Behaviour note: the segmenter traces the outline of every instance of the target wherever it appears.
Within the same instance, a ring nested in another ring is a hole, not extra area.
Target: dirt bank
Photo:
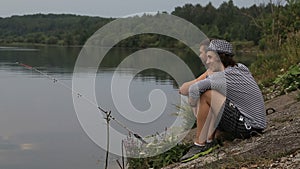
[[[287,95],[280,96],[266,102],[266,108],[273,108],[277,111],[267,116],[268,122],[268,126],[263,135],[256,136],[245,140],[240,140],[236,139],[232,141],[225,141],[223,147],[210,154],[187,163],[177,163],[166,167],[163,169],[181,169],[204,168],[238,168],[242,169],[253,168],[300,168],[300,103],[296,99],[298,92],[294,92]],[[186,141],[191,142],[196,131],[192,130],[188,137],[187,135]]]

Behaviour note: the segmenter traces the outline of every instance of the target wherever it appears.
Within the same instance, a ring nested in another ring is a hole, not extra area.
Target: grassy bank
[[[287,37],[286,42],[276,49],[272,48],[269,48],[265,50],[261,50],[258,55],[256,60],[252,65],[251,63],[250,69],[254,77],[260,86],[264,95],[266,100],[270,99],[275,97],[295,90],[299,90],[300,86],[300,32],[298,32],[291,34]]]

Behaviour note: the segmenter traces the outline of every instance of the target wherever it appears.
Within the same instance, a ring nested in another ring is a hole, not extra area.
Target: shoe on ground
[[[216,140],[213,140],[212,142],[204,144],[206,145],[204,146],[193,145],[189,150],[180,160],[183,163],[188,162],[195,159],[200,158],[198,157],[206,155],[210,153],[214,150],[220,147],[220,146]]]

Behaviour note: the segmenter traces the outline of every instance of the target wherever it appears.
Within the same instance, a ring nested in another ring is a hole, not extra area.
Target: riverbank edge
[[[210,154],[187,163],[176,163],[163,168],[164,169],[183,169],[206,168],[238,168],[242,169],[255,168],[300,168],[300,102],[297,100],[298,90],[285,95],[279,96],[265,102],[266,108],[275,108],[275,112],[267,116],[268,125],[263,134],[249,139],[243,140],[236,139],[232,141],[224,141],[224,146]],[[185,138],[187,142],[191,142],[195,131],[191,131],[189,135]]]

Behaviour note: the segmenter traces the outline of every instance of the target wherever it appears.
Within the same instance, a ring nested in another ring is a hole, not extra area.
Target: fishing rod
[[[111,115],[111,111],[107,111],[102,108],[85,96],[71,88],[71,87],[55,78],[41,71],[36,68],[23,63],[17,62],[16,63],[16,64],[25,68],[29,70],[35,71],[36,72],[53,81],[53,83],[57,83],[61,85],[72,92],[74,94],[84,99],[88,102],[94,106],[95,106],[103,113],[107,116],[107,118],[111,119],[117,123],[120,126],[126,130],[136,138],[142,142],[142,143],[147,144],[147,142],[138,134],[134,132],[125,125],[116,119]]]

